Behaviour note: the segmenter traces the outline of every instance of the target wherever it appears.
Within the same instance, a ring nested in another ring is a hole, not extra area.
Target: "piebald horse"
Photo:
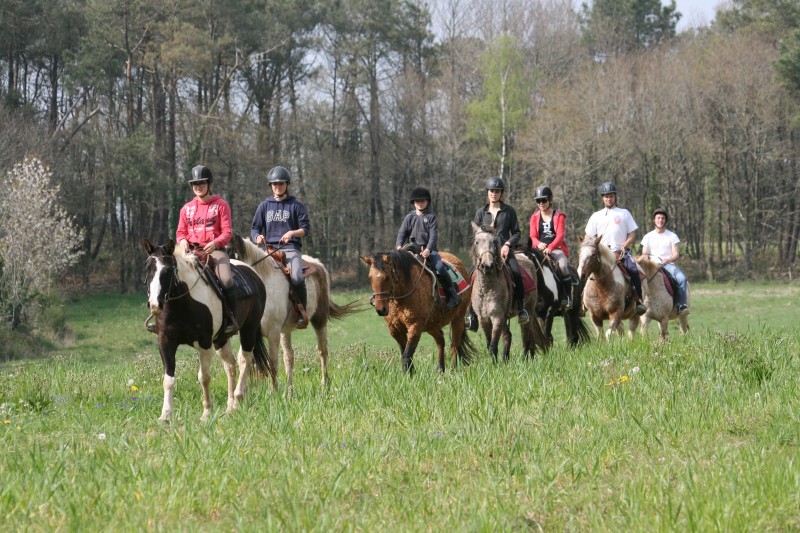
[[[622,335],[622,320],[629,319],[628,337],[632,339],[640,320],[635,311],[635,302],[631,295],[631,284],[618,265],[615,254],[606,246],[600,243],[601,238],[588,236],[580,244],[579,264],[578,273],[581,280],[585,285],[582,299],[583,305],[588,313],[599,337],[603,335],[603,320],[610,320],[609,327],[604,334],[608,340],[615,332]]]
[[[160,420],[168,421],[172,411],[175,381],[176,353],[178,346],[184,344],[194,347],[199,353],[200,365],[197,379],[201,383],[203,411],[201,420],[206,420],[211,413],[212,403],[209,391],[211,361],[216,347],[227,376],[228,394],[226,414],[238,408],[246,394],[248,374],[253,366],[253,357],[260,372],[276,374],[268,359],[259,324],[266,300],[265,287],[254,271],[242,263],[231,261],[232,274],[240,276],[254,293],[248,298],[242,299],[237,306],[236,317],[239,326],[240,349],[238,354],[239,378],[236,382],[236,368],[230,340],[222,328],[224,310],[220,299],[198,269],[198,256],[187,254],[171,240],[158,248],[145,239],[142,244],[148,255],[146,262],[146,284],[148,288],[148,302],[151,314],[156,317],[155,329],[164,369],[163,381],[164,397]]]
[[[269,358],[274,369],[278,366],[277,358],[279,341],[282,348],[285,370],[287,378],[287,397],[291,397],[293,390],[294,351],[292,345],[291,336],[297,320],[293,306],[289,298],[289,281],[272,256],[250,240],[234,234],[229,244],[232,251],[232,257],[236,257],[253,268],[264,283],[269,298],[263,312],[261,327],[269,342]],[[307,313],[316,335],[316,348],[320,360],[322,389],[326,388],[329,380],[328,369],[328,343],[327,324],[332,319],[339,319],[362,310],[355,302],[341,306],[332,301],[330,293],[330,279],[327,269],[319,260],[307,255],[302,255],[307,288]],[[271,375],[273,391],[278,387],[275,376]]]
[[[666,340],[668,336],[668,322],[675,319],[679,321],[681,334],[686,334],[689,328],[687,315],[678,315],[676,306],[674,304],[673,296],[669,294],[663,272],[659,263],[653,261],[646,256],[641,255],[636,258],[637,264],[644,273],[642,280],[646,290],[644,300],[647,311],[641,320],[640,332],[645,336],[651,319],[659,323],[661,340]]]
[[[472,222],[473,242],[470,255],[474,269],[471,303],[487,341],[487,347],[494,360],[498,360],[499,340],[503,339],[502,358],[508,361],[512,336],[508,319],[518,314],[510,269],[500,255],[500,242],[493,228],[483,228]],[[534,356],[538,347],[545,351],[551,344],[536,317],[537,289],[525,294],[525,307],[530,317],[529,322],[520,326],[522,335],[523,355]],[[520,252],[516,257],[521,269],[525,269],[534,281],[537,275],[533,262]]]

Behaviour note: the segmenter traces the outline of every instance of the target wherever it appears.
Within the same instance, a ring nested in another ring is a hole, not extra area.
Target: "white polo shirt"
[[[586,226],[586,234],[592,236],[602,236],[601,242],[615,252],[619,251],[626,240],[629,233],[639,228],[628,210],[623,208],[613,207],[615,208],[604,208],[592,214]]]
[[[657,229],[647,233],[643,238],[641,244],[648,247],[649,251],[649,255],[652,260],[662,263],[664,258],[668,258],[672,256],[672,246],[681,242],[677,235],[669,230],[665,229],[663,233],[658,233]]]

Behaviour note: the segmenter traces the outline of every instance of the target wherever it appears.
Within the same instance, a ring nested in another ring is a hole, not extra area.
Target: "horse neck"
[[[178,280],[187,284],[189,288],[190,292],[196,284],[200,275],[193,262],[180,252],[176,251],[173,256],[176,262],[177,268],[177,274]]]

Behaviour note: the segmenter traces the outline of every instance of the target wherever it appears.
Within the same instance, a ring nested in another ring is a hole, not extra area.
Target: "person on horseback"
[[[493,227],[502,245],[500,252],[501,258],[505,260],[511,270],[514,283],[515,294],[518,310],[518,320],[520,325],[527,324],[530,318],[524,306],[524,291],[518,262],[512,249],[520,242],[521,233],[516,212],[513,207],[503,202],[504,182],[501,177],[493,176],[488,179],[485,186],[488,202],[476,211],[473,221],[480,227]],[[466,317],[467,328],[476,332],[478,328],[477,316],[470,305]]]
[[[223,293],[228,312],[224,327],[225,334],[231,335],[237,332],[239,328],[235,318],[236,302],[236,288],[231,274],[230,261],[225,249],[232,236],[231,210],[228,203],[219,196],[213,194],[211,188],[213,177],[210,169],[202,165],[198,165],[191,169],[191,179],[188,181],[196,198],[181,207],[176,234],[177,243],[188,253],[193,249],[200,249],[215,260],[215,272],[223,287]]]
[[[266,243],[285,252],[286,262],[291,270],[291,282],[304,313],[307,306],[307,292],[305,280],[302,273],[301,238],[310,235],[310,226],[308,213],[304,204],[295,197],[288,194],[291,176],[288,170],[282,166],[275,166],[268,173],[266,178],[273,194],[259,205],[254,216],[251,229],[251,240],[259,245]],[[296,328],[301,329],[307,327],[307,321],[301,314],[298,318]]]
[[[569,251],[565,241],[565,225],[566,215],[552,206],[553,193],[547,185],[536,187],[535,198],[538,208],[530,218],[529,231],[532,246],[551,258],[557,265],[564,292],[564,296],[561,301],[562,310],[570,310],[573,304],[571,295],[573,284],[577,283],[573,278],[570,272],[568,259]]]
[[[689,313],[687,302],[687,279],[685,275],[674,263],[680,257],[679,248],[680,239],[677,235],[665,227],[668,220],[668,212],[662,208],[656,208],[653,213],[653,221],[656,228],[645,235],[642,240],[642,253],[649,256],[653,260],[661,264],[663,269],[667,271],[676,282],[678,290],[678,304],[677,309],[678,315],[685,315]]]
[[[642,288],[639,270],[628,249],[633,242],[638,226],[628,210],[616,206],[617,196],[617,190],[614,184],[610,182],[604,182],[598,190],[604,204],[604,208],[592,214],[586,226],[586,236],[601,237],[601,242],[613,251],[628,273],[633,286],[636,303],[636,314],[640,316],[646,313],[647,309],[642,303]]]
[[[435,270],[437,278],[445,291],[447,298],[447,307],[451,309],[459,307],[461,300],[447,270],[439,255],[437,246],[438,238],[438,227],[436,214],[430,209],[431,196],[428,190],[419,186],[409,193],[409,201],[414,206],[414,210],[407,214],[398,232],[396,240],[396,249],[401,250],[408,239],[411,248],[419,248],[411,251],[429,261],[429,265]]]

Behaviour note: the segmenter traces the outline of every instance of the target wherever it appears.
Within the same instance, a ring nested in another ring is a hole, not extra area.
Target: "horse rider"
[[[503,179],[494,175],[486,181],[485,188],[488,202],[476,211],[473,221],[480,227],[493,227],[499,240],[503,243],[500,252],[501,258],[506,261],[511,270],[514,283],[514,294],[518,309],[518,320],[520,325],[528,324],[530,318],[524,306],[524,290],[519,268],[513,249],[519,242],[521,238],[521,233],[516,212],[512,206],[503,202],[502,197],[505,188]],[[476,332],[478,328],[477,316],[470,305],[467,312],[466,321],[467,328]]]
[[[630,246],[634,240],[635,233],[638,227],[631,214],[627,209],[616,207],[617,190],[614,184],[610,182],[605,182],[597,189],[603,201],[604,207],[591,215],[586,227],[586,237],[601,237],[601,242],[612,250],[629,275],[632,284],[634,288],[635,308],[636,314],[640,316],[644,314],[647,309],[642,303],[642,289],[641,280],[638,268],[629,251]]]
[[[285,252],[286,262],[289,266],[291,282],[304,312],[307,306],[307,290],[302,271],[302,245],[301,238],[310,235],[310,226],[308,212],[304,204],[295,197],[288,194],[292,176],[284,166],[276,166],[267,173],[267,181],[273,195],[268,197],[258,206],[253,219],[251,230],[251,240],[260,245],[266,243]],[[301,312],[296,327],[302,329],[308,325]]]
[[[690,312],[687,303],[687,277],[674,262],[680,257],[679,248],[680,238],[673,232],[665,228],[668,220],[668,212],[663,208],[656,208],[653,213],[653,221],[656,228],[645,235],[642,240],[642,253],[649,256],[651,260],[658,262],[673,278],[676,282],[678,290],[678,300],[677,311],[678,315],[685,315]]]
[[[396,249],[401,250],[408,239],[413,248],[419,247],[419,251],[414,250],[418,255],[429,261],[429,265],[435,270],[437,278],[445,291],[447,298],[446,306],[450,309],[457,308],[461,304],[461,299],[457,292],[448,272],[439,255],[437,247],[438,237],[438,226],[436,214],[431,209],[431,195],[427,188],[417,187],[409,193],[409,201],[415,208],[406,215],[399,229],[396,240]]]
[[[228,203],[219,196],[213,194],[211,188],[213,177],[210,169],[202,165],[198,165],[191,169],[191,179],[188,181],[195,197],[181,208],[176,233],[178,244],[188,253],[193,249],[201,249],[215,260],[215,272],[223,288],[223,293],[228,312],[222,314],[227,316],[224,326],[224,332],[228,335],[234,334],[239,328],[235,318],[236,300],[236,289],[231,274],[230,261],[225,249],[232,235],[231,210]]]
[[[574,281],[569,269],[569,263],[568,259],[569,251],[565,241],[565,227],[566,215],[552,206],[553,195],[551,189],[546,185],[538,186],[535,192],[535,198],[538,208],[530,217],[529,231],[531,246],[550,257],[556,264],[564,292],[564,296],[560,303],[562,310],[571,309],[573,304],[571,294]]]

